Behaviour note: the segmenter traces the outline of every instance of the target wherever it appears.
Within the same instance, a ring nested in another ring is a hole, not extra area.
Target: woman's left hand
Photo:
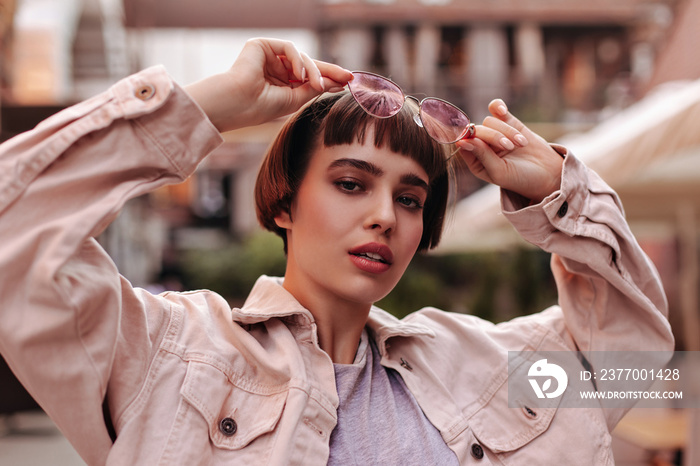
[[[477,125],[474,138],[460,140],[455,144],[460,148],[460,152],[468,167],[474,175],[483,180],[519,194],[537,203],[560,188],[563,159],[543,138],[533,132],[510,113],[502,100],[496,99],[489,104],[489,110],[493,116],[486,117],[481,125]]]

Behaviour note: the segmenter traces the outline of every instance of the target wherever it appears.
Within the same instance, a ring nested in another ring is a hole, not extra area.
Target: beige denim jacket
[[[161,68],[152,68],[123,80],[107,92],[60,113],[2,146],[0,173],[0,350],[16,373],[89,465],[326,464],[338,402],[331,359],[319,347],[313,316],[280,286],[278,279],[261,277],[242,309],[231,309],[221,297],[209,291],[155,295],[129,285],[94,239],[109,223],[128,199],[189,176],[200,161],[222,141],[202,112]],[[424,309],[401,321],[373,308],[368,325],[382,353],[382,364],[398,371],[424,411],[463,464],[570,464],[613,465],[609,432],[624,413],[616,410],[551,408],[532,413],[507,406],[507,350],[636,350],[670,350],[673,346],[664,294],[657,273],[630,233],[615,192],[572,156],[566,155],[561,188],[538,205],[525,207],[512,193],[501,196],[504,213],[525,238],[550,252],[562,306],[496,326],[471,316]],[[102,408],[105,397],[118,436],[113,444],[106,428]]]

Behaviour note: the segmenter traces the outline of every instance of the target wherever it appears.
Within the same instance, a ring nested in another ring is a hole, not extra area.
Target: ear
[[[278,215],[274,217],[275,224],[280,228],[285,229],[291,229],[292,224],[292,220],[289,211],[285,209],[281,211]]]

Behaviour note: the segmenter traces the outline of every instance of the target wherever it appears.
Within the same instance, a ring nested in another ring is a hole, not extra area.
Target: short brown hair
[[[369,127],[374,128],[374,143],[376,147],[388,146],[391,151],[405,155],[419,163],[427,173],[430,183],[430,191],[425,203],[423,213],[423,233],[419,247],[419,251],[436,247],[441,237],[448,197],[449,182],[446,146],[439,144],[414,122],[415,106],[409,99],[398,115],[385,119],[375,118],[362,110],[348,91],[334,94],[326,94],[312,101],[289,118],[268,150],[258,174],[255,189],[256,210],[258,219],[264,228],[277,234],[284,240],[285,253],[287,249],[286,230],[277,226],[274,218],[283,212],[288,212],[305,174],[312,154],[319,143],[327,147],[344,144],[363,143]]]

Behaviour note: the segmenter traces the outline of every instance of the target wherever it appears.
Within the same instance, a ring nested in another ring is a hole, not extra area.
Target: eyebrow
[[[342,158],[335,160],[330,164],[329,169],[341,167],[352,167],[367,172],[372,175],[377,176],[383,176],[384,172],[381,168],[374,164],[370,162],[362,160],[349,158]]]
[[[429,185],[420,177],[414,174],[407,174],[402,176],[400,180],[402,184],[404,184],[417,187],[422,189],[429,193],[430,191]]]
[[[366,172],[374,176],[380,177],[384,175],[384,171],[376,165],[370,162],[363,160],[348,158],[341,158],[336,160],[335,160],[330,164],[329,169],[341,167],[352,167]],[[428,184],[424,179],[417,175],[412,173],[401,175],[400,182],[404,184],[417,187],[422,189],[429,193],[430,189]]]

